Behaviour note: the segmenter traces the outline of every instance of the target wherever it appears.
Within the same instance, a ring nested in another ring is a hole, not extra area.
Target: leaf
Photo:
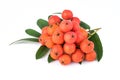
[[[56,60],[52,59],[50,55],[48,57],[48,63],[50,63]]]
[[[88,39],[94,42],[94,47],[95,45],[94,49],[96,52],[97,56],[97,60],[100,61],[103,55],[103,47],[100,39],[98,34],[96,33],[90,38]]]
[[[25,32],[29,35],[35,37],[39,37],[41,34],[38,32],[32,29],[26,29]]]
[[[37,22],[37,24],[39,27],[41,29],[46,26],[48,26],[48,21],[47,21],[43,19],[38,19]]]
[[[46,55],[49,50],[46,46],[41,46],[38,50],[36,54],[36,59],[39,59]]]
[[[18,43],[31,42],[38,42],[40,41],[36,38],[25,38],[23,39],[22,39],[12,42],[10,45]]]
[[[90,26],[86,23],[82,21],[80,22],[80,26],[84,28],[85,29],[90,29]]]

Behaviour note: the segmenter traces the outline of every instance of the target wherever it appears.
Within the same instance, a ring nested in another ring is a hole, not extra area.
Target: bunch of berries
[[[72,11],[68,10],[64,10],[61,14],[62,18],[62,20],[59,16],[55,15],[50,16],[48,20],[49,26],[44,26],[46,27],[42,28],[42,33],[40,37],[39,38],[39,42],[43,45],[44,45],[48,48],[50,48],[50,54],[51,58],[55,60],[59,60],[59,62],[63,65],[67,65],[71,63],[72,62],[79,63],[85,60],[88,61],[94,61],[96,58],[96,52],[94,50],[94,43],[92,41],[88,40],[88,33],[85,29],[80,26],[80,22],[81,22],[79,18],[78,17],[74,17]]]

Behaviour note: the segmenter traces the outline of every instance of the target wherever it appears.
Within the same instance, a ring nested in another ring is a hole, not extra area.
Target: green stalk
[[[93,31],[95,32],[93,32],[89,35],[88,39],[92,37],[97,31],[101,29],[102,28],[98,28],[91,30],[88,32]]]

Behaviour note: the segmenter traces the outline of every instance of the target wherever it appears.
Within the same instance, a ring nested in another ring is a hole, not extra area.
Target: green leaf
[[[36,59],[39,59],[46,55],[49,50],[46,46],[41,46],[38,50],[36,54]]]
[[[56,60],[52,59],[50,55],[48,57],[48,63],[50,63]]]
[[[47,21],[43,19],[38,19],[37,22],[37,24],[39,27],[41,29],[46,26],[48,26],[48,21]]]
[[[90,38],[88,39],[94,42],[94,47],[95,45],[94,49],[96,52],[97,56],[97,60],[100,61],[103,55],[103,47],[100,39],[98,34],[96,33]]]
[[[14,44],[19,43],[32,42],[38,42],[40,41],[36,38],[25,38],[18,40],[11,43],[10,45]]]
[[[35,37],[39,37],[41,34],[38,32],[32,29],[26,29],[25,32],[29,35]]]
[[[90,29],[90,26],[86,23],[82,21],[80,22],[80,26],[84,28],[85,29]]]

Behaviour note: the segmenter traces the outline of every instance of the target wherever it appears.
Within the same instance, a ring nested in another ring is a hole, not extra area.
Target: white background
[[[120,35],[119,27],[120,27],[119,23],[120,13],[119,4],[118,0],[0,0],[0,80],[42,80],[40,79],[47,80],[89,80],[104,80],[102,79],[109,80],[120,80],[119,73],[120,75],[120,47],[119,49],[120,42],[119,33]],[[74,15],[74,16],[78,16],[79,18],[87,23],[93,28],[101,27],[102,28],[98,33],[101,39],[104,49],[104,55],[101,61],[99,62],[96,61],[88,63],[83,63],[82,65],[76,64],[72,64],[67,66],[63,66],[58,63],[58,61],[48,64],[47,61],[47,56],[39,60],[35,60],[35,54],[40,45],[41,44],[21,44],[9,46],[10,43],[14,41],[22,38],[29,37],[29,36],[25,34],[24,30],[28,28],[32,28],[40,32],[39,28],[36,24],[37,19],[42,18],[43,18],[47,20],[47,16],[55,12],[60,12],[64,10],[65,9],[69,9],[73,11]]]

